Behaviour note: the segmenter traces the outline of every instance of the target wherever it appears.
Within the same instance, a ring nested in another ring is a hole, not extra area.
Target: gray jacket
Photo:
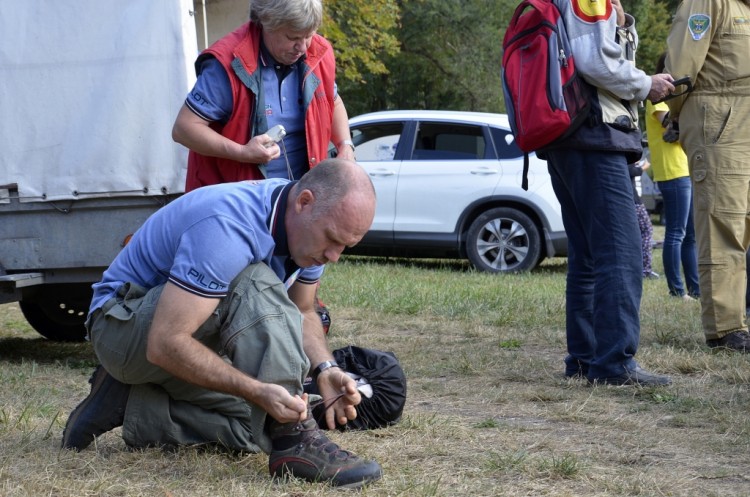
[[[633,17],[627,14],[625,27],[617,27],[616,13],[609,2],[594,2],[586,0],[554,0],[562,14],[578,71],[591,86],[592,109],[589,121],[566,140],[560,143],[560,147],[616,151],[628,153],[628,162],[634,162],[639,159],[642,152],[640,131],[638,125],[638,103],[646,99],[651,88],[651,77],[634,65],[638,38]]]

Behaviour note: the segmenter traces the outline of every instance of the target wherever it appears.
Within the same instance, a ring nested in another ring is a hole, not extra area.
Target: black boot
[[[80,451],[90,445],[96,437],[123,424],[125,409],[131,386],[115,380],[101,365],[96,368],[89,381],[91,385],[91,393],[71,412],[63,434],[62,448]]]

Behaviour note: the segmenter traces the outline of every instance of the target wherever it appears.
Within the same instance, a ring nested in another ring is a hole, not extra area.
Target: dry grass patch
[[[384,468],[384,479],[358,493],[364,496],[750,496],[750,356],[712,353],[702,344],[698,306],[668,298],[664,281],[647,281],[644,285],[642,345],[637,358],[645,367],[673,375],[674,385],[667,388],[589,387],[584,381],[563,378],[564,336],[564,264],[555,261],[535,274],[503,277],[476,274],[459,264],[403,264],[354,258],[329,268],[323,295],[333,315],[331,342],[334,348],[352,343],[396,352],[408,376],[408,399],[402,422],[385,430],[330,435],[345,447],[378,460]],[[328,487],[297,482],[282,485],[270,482],[265,455],[230,456],[218,452],[184,449],[170,453],[155,450],[127,452],[117,430],[100,438],[96,446],[77,454],[57,450],[67,414],[88,391],[87,379],[95,362],[88,344],[54,344],[38,338],[22,320],[15,304],[0,307],[0,495],[111,496],[304,496],[332,495]]]

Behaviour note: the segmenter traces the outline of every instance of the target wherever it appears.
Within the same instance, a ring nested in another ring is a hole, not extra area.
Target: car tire
[[[470,261],[477,270],[496,273],[504,272],[521,272],[533,269],[539,263],[542,249],[539,230],[529,216],[516,209],[503,207],[490,209],[479,216],[473,221],[468,230],[466,244],[466,252]]]

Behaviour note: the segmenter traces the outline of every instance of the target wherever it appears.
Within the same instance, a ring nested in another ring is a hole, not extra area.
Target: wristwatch
[[[320,374],[324,371],[331,368],[341,368],[335,360],[331,360],[329,361],[325,361],[316,366],[313,370],[311,374],[312,379],[315,381]]]
[[[344,145],[348,145],[351,147],[352,151],[356,151],[355,146],[352,140],[350,139],[347,139],[343,140],[337,144],[337,149]]]

